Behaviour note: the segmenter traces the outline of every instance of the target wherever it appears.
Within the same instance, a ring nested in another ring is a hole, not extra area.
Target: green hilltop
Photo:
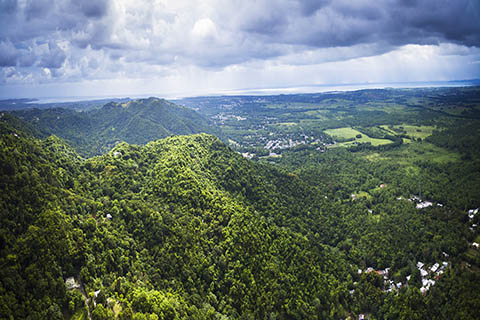
[[[75,148],[84,156],[98,155],[106,152],[121,141],[125,141],[134,144],[142,144],[171,135],[201,133],[199,132],[216,133],[208,124],[206,119],[191,109],[176,105],[165,100],[156,98],[148,98],[119,103],[111,102],[98,109],[83,112],[62,108],[40,109],[30,109],[12,112],[13,115],[26,122],[39,132],[35,136],[40,137],[54,134],[62,138]]]
[[[216,137],[204,134],[170,137],[141,146],[121,143],[104,155],[83,160],[58,137],[41,140],[8,133],[1,135],[1,194],[0,265],[0,315],[4,318],[31,318],[35,319],[86,318],[89,311],[93,319],[139,319],[159,317],[169,319],[255,318],[341,318],[367,310],[385,315],[397,310],[426,317],[425,305],[436,309],[441,300],[423,299],[418,289],[405,291],[400,297],[419,302],[411,306],[393,296],[383,303],[378,300],[386,297],[378,276],[371,274],[357,274],[357,269],[364,267],[366,258],[379,269],[393,263],[392,271],[398,270],[394,263],[407,253],[412,259],[422,257],[431,246],[422,230],[413,227],[408,235],[398,235],[405,226],[429,221],[428,233],[443,235],[443,246],[454,245],[455,234],[462,231],[461,222],[445,215],[441,208],[425,215],[419,222],[415,207],[402,202],[379,220],[372,220],[362,204],[330,201],[304,179],[293,173],[245,159],[226,146]],[[81,289],[67,289],[64,281],[73,276]],[[389,229],[392,243],[377,244]],[[454,282],[458,276],[448,273]]]
[[[174,318],[208,318],[214,315],[236,317],[247,315],[264,318],[271,314],[312,315],[316,312],[337,313],[336,301],[346,294],[339,280],[346,278],[346,270],[334,248],[311,242],[293,227],[297,209],[306,204],[294,200],[306,186],[291,176],[273,169],[263,170],[232,151],[216,138],[209,135],[178,136],[152,142],[143,147],[122,143],[103,156],[82,160],[58,138],[52,137],[41,141],[9,134],[1,136],[2,158],[2,206],[7,214],[2,215],[1,296],[1,317],[54,318],[85,311],[80,291],[68,291],[63,284],[67,277],[74,276],[88,293],[100,290],[110,299],[121,306],[122,314],[169,314]],[[341,291],[315,307],[313,302],[321,291],[326,298],[337,290]],[[110,316],[113,310],[92,307],[94,315],[102,312]],[[302,307],[304,303],[312,304],[307,310]]]

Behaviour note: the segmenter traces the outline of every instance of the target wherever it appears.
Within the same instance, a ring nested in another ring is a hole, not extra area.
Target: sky
[[[299,86],[458,80],[480,78],[480,0],[173,0],[0,0],[0,98],[154,95],[168,97],[223,93],[247,89],[284,88]]]

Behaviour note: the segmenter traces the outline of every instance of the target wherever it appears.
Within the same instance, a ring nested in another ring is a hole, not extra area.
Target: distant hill
[[[172,135],[202,133],[217,133],[208,124],[205,118],[194,111],[185,107],[179,106],[162,99],[154,98],[148,98],[120,103],[112,102],[105,104],[102,108],[84,112],[79,112],[69,109],[62,108],[21,110],[12,112],[13,115],[26,122],[37,131],[35,137],[41,137],[53,134],[62,138],[84,156],[98,155],[108,151],[119,142],[123,141],[134,144],[144,144],[150,141]]]
[[[65,101],[55,101],[55,99],[51,99],[54,101],[44,101],[36,99],[12,99],[0,100],[0,110],[9,111],[15,111],[29,109],[41,109],[62,108],[80,111],[86,111],[94,109],[98,109],[107,103],[111,102],[122,103],[132,100],[127,97],[125,98],[117,98],[101,99],[87,100]]]

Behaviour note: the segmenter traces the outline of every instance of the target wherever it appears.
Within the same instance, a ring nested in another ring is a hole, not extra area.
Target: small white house
[[[65,284],[68,290],[77,289],[75,288],[80,288],[80,284],[79,283],[75,281],[74,277],[72,276],[73,277],[69,277],[65,280]]]
[[[422,209],[433,205],[433,203],[429,201],[425,201],[418,203],[416,206],[417,209]]]
[[[468,211],[468,215],[469,219],[473,219],[474,217],[478,212],[479,208],[475,208],[477,209],[471,209]]]

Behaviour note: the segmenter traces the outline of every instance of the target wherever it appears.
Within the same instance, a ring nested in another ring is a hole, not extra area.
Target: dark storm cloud
[[[380,42],[397,45],[412,44],[437,44],[441,42],[453,42],[461,45],[472,46],[480,46],[480,0],[461,0],[453,1],[437,0],[433,1],[429,0],[419,1],[412,0],[392,1],[337,1],[329,1],[310,2],[298,1],[297,5],[292,6],[291,2],[279,2],[266,12],[252,12],[239,26],[242,30],[262,35],[267,43],[279,42],[316,47],[350,46],[363,43]],[[265,7],[269,6],[266,2]]]
[[[55,4],[53,0],[29,0],[26,2],[26,6],[24,10],[25,16],[27,21],[38,18],[39,19],[44,18],[48,13],[50,9],[51,11]]]
[[[238,27],[242,32],[264,34],[274,36],[282,33],[288,25],[288,20],[287,8],[280,6],[269,6],[267,2],[259,1],[250,10],[239,16]]]
[[[109,4],[108,1],[104,0],[98,0],[94,1],[88,0],[82,0],[84,1],[80,1],[80,6],[82,11],[86,17],[95,18],[100,18],[106,15],[108,8]]]
[[[309,16],[313,15],[318,10],[324,7],[329,4],[331,0],[303,0],[305,1],[300,1],[299,4],[301,11],[302,14]]]
[[[17,0],[0,0],[0,14],[11,14],[15,12],[17,8]]]
[[[7,67],[16,66],[17,57],[15,49],[11,43],[3,42],[1,43],[0,44],[0,67]]]
[[[66,58],[66,54],[65,53],[56,43],[51,41],[48,45],[48,53],[44,54],[41,60],[41,65],[42,67],[58,69],[62,66]]]
[[[11,42],[0,42],[0,67],[12,67],[16,66],[23,67],[28,67],[32,66],[35,62],[36,58],[29,48],[15,48]]]
[[[405,43],[423,43],[422,40],[428,38],[438,42],[455,42],[459,44],[470,46],[480,46],[480,2],[476,1],[440,1],[436,1],[425,1],[414,3],[409,3],[409,7],[396,7],[389,11],[389,31],[396,35],[398,39]]]
[[[87,0],[28,0],[20,6],[19,2],[11,0],[0,0],[0,14],[3,22],[6,27],[0,28],[0,40],[8,40],[13,41],[16,46],[16,42],[25,42],[33,39],[48,40],[60,36],[62,40],[71,41],[74,34],[87,34],[91,33],[98,34],[96,31],[96,24],[102,24],[98,20],[106,16],[109,11],[110,5],[108,0],[97,0],[93,1]],[[92,36],[92,41],[100,38]],[[103,37],[100,42],[105,42]],[[64,33],[58,36],[58,32]]]
[[[451,43],[464,48],[480,47],[480,0],[272,0],[167,0],[154,6],[149,0],[126,1],[122,0],[0,0],[0,67],[21,69],[22,74],[43,74],[42,68],[53,69],[50,74],[67,77],[75,72],[82,76],[92,74],[102,78],[104,70],[116,70],[120,73],[128,74],[154,66],[174,68],[193,65],[205,69],[219,70],[228,66],[257,61],[280,61],[289,65],[310,65],[374,56],[387,53],[409,44],[432,45]]]
[[[98,0],[94,1],[82,0],[28,0],[24,1],[0,0],[0,18],[2,22],[2,28],[0,28],[0,68],[15,68],[16,72],[4,71],[0,73],[11,78],[21,79],[18,75],[29,79],[29,73],[35,77],[44,75],[61,76],[68,73],[59,70],[66,66],[66,61],[70,59],[70,68],[79,69],[76,65],[81,62],[82,55],[75,53],[76,48],[91,46],[97,48],[110,44],[109,38],[111,29],[104,19],[109,14],[110,5],[108,0]],[[42,68],[49,68],[49,72],[44,73]]]
[[[274,1],[268,0],[246,1],[221,2],[216,13],[217,19],[213,20],[219,27],[240,36],[252,43],[256,41],[266,47],[275,44],[323,48],[371,43],[381,43],[398,46],[406,44],[435,44],[443,42],[451,42],[468,46],[480,46],[480,1],[476,0],[392,0],[374,1],[320,0]],[[0,31],[0,40],[8,39],[14,43],[44,36],[47,41],[59,30],[65,32],[60,36],[81,48],[85,48],[89,45],[96,49],[108,48],[115,49],[126,49],[130,44],[111,41],[113,20],[98,21],[108,16],[114,3],[107,0],[28,0],[21,9],[17,2],[12,0],[0,0],[1,15],[13,21],[13,25]],[[153,23],[147,20],[142,22],[138,21],[138,29],[131,31],[142,33],[141,23]],[[144,4],[139,2],[139,8]]]

